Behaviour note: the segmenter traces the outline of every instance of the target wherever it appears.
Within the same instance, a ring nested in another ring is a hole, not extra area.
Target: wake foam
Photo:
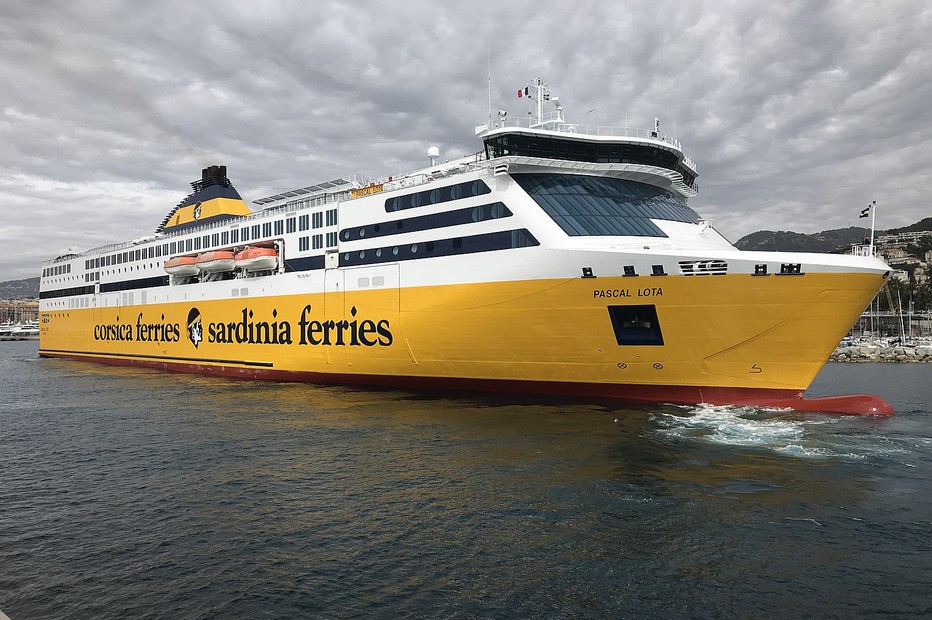
[[[911,435],[895,436],[875,433],[872,420],[828,415],[801,414],[793,411],[743,406],[720,406],[702,404],[694,406],[671,406],[650,415],[658,434],[665,439],[764,450],[793,458],[812,460],[838,459],[862,462],[866,460],[885,459],[910,467],[912,461],[926,454],[932,442],[932,438]]]
[[[679,408],[683,413],[657,413],[652,416],[660,434],[668,438],[740,447],[765,449],[792,457],[808,459],[821,459],[835,457],[864,458],[860,451],[851,452],[843,445],[832,445],[838,442],[826,441],[832,433],[817,431],[819,426],[838,424],[839,418],[825,416],[801,418],[786,410],[739,406],[700,405]]]

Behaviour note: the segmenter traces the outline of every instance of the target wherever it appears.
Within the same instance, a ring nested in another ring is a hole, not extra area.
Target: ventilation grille
[[[691,261],[680,261],[679,266],[682,274],[687,276],[696,275],[725,275],[728,271],[727,263],[723,260],[715,259],[713,260]]]

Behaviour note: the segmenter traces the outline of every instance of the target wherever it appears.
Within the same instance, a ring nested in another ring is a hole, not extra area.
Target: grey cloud
[[[538,74],[549,81],[577,122],[647,127],[659,116],[667,133],[675,132],[700,167],[701,194],[692,204],[732,240],[760,228],[814,231],[857,223],[857,211],[871,199],[881,203],[881,226],[905,225],[928,215],[931,121],[929,117],[932,13],[921,0],[875,3],[835,2],[582,2],[540,5],[531,1],[458,3],[406,2],[188,2],[165,0],[130,5],[112,0],[41,6],[39,2],[0,5],[0,74],[6,87],[0,103],[0,196],[7,214],[0,231],[6,250],[0,260],[0,280],[38,274],[41,261],[68,247],[84,248],[148,234],[206,164],[227,163],[234,183],[247,200],[347,174],[388,175],[422,165],[428,145],[438,144],[445,159],[480,150],[471,130],[488,115],[488,55],[492,55],[492,106],[520,116],[528,110],[514,92]]]

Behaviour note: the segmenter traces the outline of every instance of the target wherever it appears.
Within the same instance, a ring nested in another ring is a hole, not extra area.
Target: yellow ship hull
[[[293,294],[45,312],[41,316],[40,355],[226,376],[399,386],[553,393],[679,403],[709,402],[795,405],[838,343],[883,284],[883,275],[868,273],[809,273],[783,276],[732,275],[553,279]],[[620,344],[608,308],[625,306],[654,306],[663,344]]]

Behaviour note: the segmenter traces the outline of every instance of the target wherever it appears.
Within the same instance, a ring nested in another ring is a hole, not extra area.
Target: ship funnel
[[[202,170],[202,181],[206,181],[210,180],[221,181],[227,178],[227,169],[225,165],[213,165],[203,169]]]
[[[161,233],[174,228],[172,232],[184,230],[202,225],[206,220],[217,221],[234,217],[242,217],[251,215],[251,211],[231,183],[227,176],[227,167],[223,165],[213,165],[202,168],[201,178],[191,182],[191,193],[167,214],[155,232]]]

